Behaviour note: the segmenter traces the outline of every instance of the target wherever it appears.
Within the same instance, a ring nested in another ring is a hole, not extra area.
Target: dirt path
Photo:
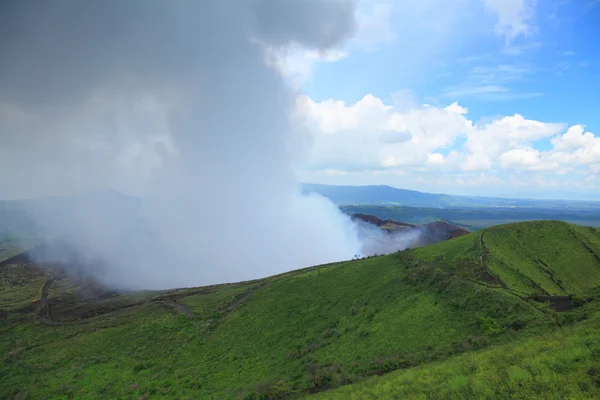
[[[255,282],[260,282],[257,286],[250,289],[237,298],[222,309],[223,314],[217,319],[207,322],[208,327],[203,334],[207,334],[214,330],[216,327],[226,319],[228,315],[238,309],[241,305],[247,301],[258,291],[279,281],[306,273],[326,268],[337,266],[342,266],[354,261],[346,261],[330,263],[322,265],[309,267],[293,271],[282,273],[265,279],[263,282],[257,281]]]
[[[44,318],[49,319],[47,320],[52,320],[50,313],[49,302],[47,298],[49,289],[55,278],[52,277],[47,280],[43,286],[41,291],[40,308],[40,315]]]
[[[46,325],[54,326],[73,325],[85,323],[88,318],[84,318],[78,321],[58,321],[53,319],[50,308],[50,301],[48,298],[49,289],[56,277],[51,277],[43,284],[41,291],[41,297],[39,301],[40,313],[40,322]],[[184,305],[178,302],[177,299],[171,300],[159,300],[153,299],[148,301],[119,309],[113,312],[119,312],[130,309],[132,307],[137,307],[152,303],[157,303],[162,304],[184,315],[189,318],[193,318],[194,316],[193,312]]]
[[[294,271],[284,273],[262,280],[249,281],[245,283],[249,283],[257,282],[256,286],[252,287],[221,309],[222,315],[218,318],[209,322],[208,327],[205,333],[212,331],[231,313],[236,310],[249,299],[259,290],[276,282],[299,275],[324,268],[343,265],[352,261],[331,263],[314,267],[309,267]],[[194,312],[185,305],[179,302],[181,298],[196,294],[211,293],[218,287],[210,287],[200,288],[196,291],[179,294],[160,296],[141,303],[114,310],[106,314],[113,314],[136,307],[140,307],[152,303],[158,303],[189,318],[195,318]],[[42,287],[40,304],[40,321],[45,324],[51,326],[74,325],[85,323],[89,319],[100,315],[95,315],[75,321],[57,321],[52,318],[48,296],[49,289],[56,277],[50,277]]]
[[[482,230],[480,237],[480,244],[482,252],[480,257],[480,261],[481,265],[487,273],[492,279],[494,284],[496,283],[506,290],[510,290],[506,284],[495,274],[490,269],[487,264],[487,259],[488,251],[485,244],[485,238],[486,230]]]
[[[577,234],[571,227],[569,230],[572,235],[583,245],[590,254],[591,255],[600,263],[600,256],[582,239],[579,234]]]
[[[67,322],[57,321],[53,320],[50,309],[50,302],[48,299],[48,295],[49,289],[55,279],[54,277],[50,277],[45,283],[42,288],[41,293],[41,297],[39,302],[40,308],[40,322],[46,325],[55,326],[60,326],[67,325],[76,324],[76,322]]]
[[[483,230],[480,237],[480,241],[482,252],[480,259],[482,265],[488,272],[488,273],[496,278],[498,282],[506,292],[523,300],[542,313],[552,318],[558,327],[562,327],[555,314],[550,312],[531,303],[527,300],[541,301],[545,296],[533,296],[527,293],[521,292],[511,289],[502,281],[493,274],[492,273],[487,265],[487,249],[485,243],[485,230]],[[555,298],[562,296],[553,296],[552,301],[547,300],[552,306],[559,305],[561,309],[556,311],[564,311],[564,298],[559,301]]]
[[[189,318],[194,318],[194,315],[192,311],[184,305],[175,300],[172,301],[149,301],[148,303],[156,302],[164,305],[184,315]]]
[[[544,261],[540,259],[536,259],[537,263],[542,265],[542,270],[547,277],[559,288],[564,292],[562,293],[567,293],[567,291],[562,284],[554,275],[548,264]],[[540,286],[540,289],[544,291],[547,295],[551,294]]]

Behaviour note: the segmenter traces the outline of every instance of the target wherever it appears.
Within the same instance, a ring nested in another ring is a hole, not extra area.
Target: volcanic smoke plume
[[[65,207],[35,207],[32,211],[41,234],[65,237],[95,267],[90,272],[107,284],[133,288],[158,288],[199,285],[254,278],[299,267],[350,258],[361,249],[353,224],[323,197],[300,197],[292,171],[305,137],[290,122],[294,96],[277,71],[267,66],[265,53],[291,45],[324,50],[337,46],[352,35],[355,27],[354,2],[341,0],[230,0],[208,1],[165,0],[11,1],[0,4],[0,41],[2,49],[0,76],[0,195],[5,198],[75,195],[108,188],[142,197],[142,202],[121,201],[111,194],[78,197]]]

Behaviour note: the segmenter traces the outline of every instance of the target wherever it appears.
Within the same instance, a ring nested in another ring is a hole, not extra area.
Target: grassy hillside
[[[500,227],[481,234],[486,245],[487,261],[493,271],[513,288],[525,292],[546,295],[583,295],[588,294],[600,285],[600,236],[595,229],[573,226],[557,222],[545,222],[543,223],[534,223],[523,226],[513,225]]]
[[[308,397],[312,399],[365,400],[370,399],[507,399],[511,398],[526,399],[600,399],[600,319],[595,317],[590,320],[534,337],[463,354],[443,361],[401,370],[355,384]]]
[[[0,397],[7,398],[140,398],[268,398],[297,397],[356,382],[398,369],[407,374],[440,365],[449,370],[463,357],[474,357],[484,365],[495,362],[494,349],[535,341],[538,335],[553,335],[559,328],[593,323],[596,261],[592,257],[599,252],[600,232],[562,223],[519,224],[486,230],[413,251],[310,268],[250,282],[156,292],[120,293],[102,292],[88,282],[76,282],[56,271],[18,264],[0,265],[0,348],[2,352]],[[524,278],[502,281],[504,275],[511,277],[509,267],[543,283],[536,260],[541,258],[563,282],[566,292],[588,297],[589,302],[579,307],[570,299],[569,311],[559,313],[534,298],[537,288],[521,292]],[[529,240],[530,236],[538,240],[522,260],[503,253],[519,238]],[[431,391],[446,381],[444,374],[431,371]],[[573,257],[552,255],[558,239],[566,241],[560,250],[573,252]],[[372,382],[344,387],[341,395],[353,390],[368,390]],[[587,274],[587,282],[578,278],[578,270]],[[460,354],[482,348],[481,353]],[[326,390],[322,396],[339,395]],[[588,256],[580,256],[582,247]]]
[[[593,294],[600,286],[600,231],[595,228],[578,226],[556,221],[538,221],[534,222],[510,224],[491,228],[450,241],[444,242],[414,251],[418,258],[443,264],[448,268],[462,269],[462,273],[476,278],[472,272],[478,270],[476,266],[482,267],[489,275],[487,279],[515,292],[519,295],[560,296],[580,297]]]

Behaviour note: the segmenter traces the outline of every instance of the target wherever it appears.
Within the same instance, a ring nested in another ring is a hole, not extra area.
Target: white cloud
[[[464,166],[464,170],[484,170],[492,168],[493,164],[500,154],[513,148],[517,148],[524,145],[540,139],[549,138],[561,132],[564,128],[564,124],[546,123],[533,120],[529,120],[518,114],[512,116],[507,116],[477,127],[469,132],[467,141],[465,145],[467,152],[467,157]]]
[[[319,62],[324,63],[331,63],[336,62],[348,56],[348,52],[341,49],[335,49],[323,51],[319,51],[312,49],[306,49],[298,47],[291,47],[293,48],[281,49],[267,48],[267,63],[279,70],[281,74],[291,80],[294,86],[299,87],[311,77],[315,67]]]
[[[433,153],[428,155],[427,162],[428,165],[443,165],[445,160],[444,156],[442,154],[438,153]]]
[[[327,171],[329,178],[343,176],[344,182],[370,182],[372,177],[393,174],[444,173],[444,179],[453,179],[456,185],[468,186],[501,184],[509,173],[543,174],[538,180],[522,179],[533,185],[548,181],[553,176],[564,176],[579,180],[600,173],[600,138],[576,125],[569,128],[562,123],[550,123],[528,119],[519,114],[501,117],[477,124],[468,118],[468,110],[456,102],[444,107],[425,105],[406,106],[405,101],[398,107],[370,94],[352,105],[330,99],[317,103],[307,96],[299,96],[297,103],[296,118],[312,132],[313,143],[302,169],[311,172],[310,177],[318,176],[318,171]],[[541,139],[553,147],[549,150],[543,151],[534,147]]]
[[[551,142],[556,150],[556,152],[551,153],[554,157],[562,159],[564,163],[571,163],[587,165],[596,169],[600,164],[600,138],[589,132],[584,132],[584,126],[580,125],[575,125],[568,129],[566,133],[560,136],[553,138]]]
[[[331,99],[318,103],[314,102],[308,96],[302,95],[297,98],[297,106],[296,108],[297,116],[306,120],[316,123],[319,130],[324,133],[329,134],[341,131],[348,131],[360,129],[382,130],[385,129],[386,121],[380,117],[387,114],[391,107],[384,104],[382,100],[370,94],[369,94],[353,105],[346,105],[344,101]]]
[[[504,168],[519,168],[526,167],[524,168],[533,167],[539,165],[541,160],[539,151],[530,147],[520,148],[512,149],[500,155],[498,159],[500,165]]]
[[[504,36],[507,44],[509,44],[517,37],[522,35],[526,36],[532,33],[535,29],[531,21],[534,15],[536,4],[536,0],[483,0],[487,9],[496,14],[497,20],[495,27],[495,31],[499,36]]]
[[[369,94],[355,104],[348,105],[341,101],[327,100],[320,102],[315,102],[307,96],[298,97],[296,117],[314,132],[314,143],[307,165],[311,168],[323,168],[372,169],[423,165],[435,150],[452,145],[458,136],[464,136],[473,125],[463,117],[467,110],[456,103],[443,108],[426,105],[398,109]]]
[[[568,129],[566,133],[560,136],[554,137],[551,141],[555,149],[560,150],[571,150],[588,146],[593,147],[598,140],[591,132],[584,132],[585,127],[581,125],[574,125]]]

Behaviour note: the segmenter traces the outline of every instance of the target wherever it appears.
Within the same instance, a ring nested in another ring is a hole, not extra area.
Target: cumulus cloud
[[[500,155],[498,160],[500,164],[503,168],[508,168],[515,167],[520,168],[525,167],[525,168],[537,166],[540,164],[540,152],[537,150],[530,147],[522,148],[512,149]]]
[[[508,116],[497,119],[489,123],[479,126],[469,132],[465,148],[467,155],[465,166],[465,170],[473,170],[490,169],[499,155],[510,149],[524,145],[540,139],[549,138],[564,130],[564,125],[555,123],[546,123],[533,120],[529,120],[518,114],[513,116]]]
[[[551,140],[555,150],[550,153],[554,158],[559,159],[566,163],[567,162],[583,164],[592,167],[598,167],[600,164],[600,138],[589,132],[584,132],[584,126],[580,125],[576,125],[569,128],[565,134],[556,137]]]
[[[595,135],[590,132],[585,132],[584,134],[585,127],[581,125],[575,125],[568,129],[565,134],[555,137],[551,141],[555,149],[568,151],[580,148],[592,148],[597,147],[599,138],[595,137]]]
[[[306,96],[299,96],[296,105],[296,115],[314,135],[314,142],[309,159],[304,166],[306,170],[332,170],[357,175],[380,170],[413,173],[442,171],[449,173],[468,175],[487,172],[485,181],[478,176],[468,178],[470,182],[483,184],[494,183],[494,174],[501,170],[520,171],[551,171],[561,174],[577,171],[584,173],[594,173],[600,159],[600,139],[577,124],[566,130],[567,126],[561,123],[550,123],[528,119],[520,114],[495,118],[484,122],[475,123],[468,118],[468,110],[456,102],[446,106],[414,105],[398,107],[372,95],[367,95],[353,105],[331,99],[317,102]],[[534,147],[540,141],[545,141],[552,149],[543,151]],[[464,179],[458,184],[466,184]]]
[[[589,132],[584,132],[584,127],[581,125],[574,125],[567,130],[564,134],[553,137],[549,140],[553,147],[546,151],[542,151],[529,147],[514,149],[508,151],[502,154],[499,159],[501,165],[506,168],[521,168],[534,171],[552,171],[559,174],[565,174],[573,171],[579,168],[585,168],[592,173],[595,174],[600,163],[600,138]]]
[[[370,94],[354,104],[347,105],[342,101],[327,100],[317,103],[305,95],[298,97],[296,105],[296,118],[315,133],[307,168],[348,168],[372,169],[422,164],[432,151],[452,144],[459,137],[466,134],[473,124],[462,116],[467,110],[455,103],[443,108],[426,105],[397,109],[391,105],[387,105],[380,99]]]
[[[0,13],[0,39],[4,55],[0,68],[0,193],[6,198],[69,194],[110,187],[145,197],[134,218],[124,219],[111,203],[101,201],[77,210],[62,209],[65,218],[42,218],[47,231],[69,233],[75,246],[104,261],[106,283],[149,288],[205,284],[258,277],[303,266],[352,257],[359,245],[350,224],[333,205],[318,197],[306,198],[298,196],[291,161],[297,158],[295,148],[303,140],[290,121],[295,98],[279,73],[265,64],[266,49],[300,46],[318,52],[332,51],[355,33],[355,2],[348,0],[301,1],[255,0],[189,1],[183,0],[159,2],[109,0],[105,1],[7,2]],[[88,218],[72,218],[75,212]]]

